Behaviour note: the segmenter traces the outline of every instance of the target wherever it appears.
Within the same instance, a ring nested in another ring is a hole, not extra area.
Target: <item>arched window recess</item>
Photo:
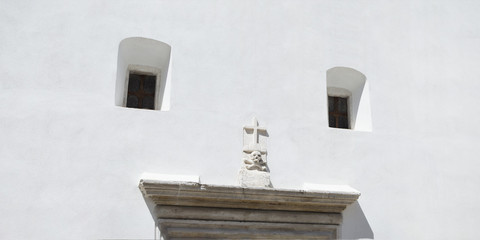
[[[372,130],[369,94],[367,80],[364,74],[352,68],[344,67],[335,67],[327,70],[328,119],[329,121],[329,127],[349,129],[361,131],[370,131]]]

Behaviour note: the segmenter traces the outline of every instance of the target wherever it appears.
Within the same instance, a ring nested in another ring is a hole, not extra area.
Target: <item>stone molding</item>
[[[151,210],[153,216],[157,221],[162,234],[165,239],[189,238],[193,239],[214,238],[233,239],[237,238],[256,239],[262,238],[285,239],[334,239],[338,237],[338,228],[342,221],[341,212],[349,205],[356,201],[361,193],[354,191],[324,191],[318,190],[312,191],[263,188],[247,188],[235,186],[227,186],[211,185],[188,182],[169,182],[154,180],[141,180],[139,187],[147,202],[154,206]]]

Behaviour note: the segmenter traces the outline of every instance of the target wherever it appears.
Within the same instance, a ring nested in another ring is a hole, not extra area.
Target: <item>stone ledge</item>
[[[150,198],[155,204],[162,205],[203,207],[238,208],[247,209],[270,210],[295,211],[318,212],[340,213],[349,205],[356,201],[361,194],[357,192],[325,191],[316,190],[312,191],[263,188],[244,188],[236,186],[223,186],[181,182],[166,182],[146,180],[142,180],[139,186],[144,196]]]

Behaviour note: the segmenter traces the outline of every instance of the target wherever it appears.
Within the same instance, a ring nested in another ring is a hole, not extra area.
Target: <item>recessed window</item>
[[[341,97],[329,96],[328,99],[329,124],[329,127],[337,128],[341,128],[348,129],[349,127],[348,106],[348,98]]]
[[[171,73],[169,75],[171,47],[167,44],[156,40],[137,37],[133,37],[122,40],[119,46],[117,64],[117,75],[115,95],[115,104],[122,107],[153,110],[168,111],[170,107],[170,91]]]
[[[150,75],[138,73],[130,73],[129,76],[127,98],[126,107],[135,108],[151,109],[155,109],[155,90],[157,75]]]
[[[335,67],[327,70],[327,79],[328,113],[328,118],[329,126],[333,128],[338,128],[349,129],[359,131],[371,131],[372,129],[370,108],[369,89],[367,80],[364,74],[354,69],[345,67]]]

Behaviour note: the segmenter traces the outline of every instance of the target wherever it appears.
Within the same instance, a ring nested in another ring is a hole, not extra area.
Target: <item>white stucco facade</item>
[[[197,176],[206,184],[236,185],[238,171],[242,163],[242,128],[255,116],[268,130],[268,164],[274,188],[302,189],[304,184],[349,185],[362,193],[359,201],[345,210],[342,238],[407,239],[477,239],[476,227],[480,220],[480,195],[476,190],[480,182],[479,142],[480,98],[480,67],[480,2],[464,0],[458,1],[339,1],[335,0],[315,1],[124,1],[47,1],[3,0],[0,5],[0,179],[4,184],[0,193],[0,239],[154,239],[154,223],[138,187],[142,173]],[[140,37],[162,41],[171,47],[167,90],[168,111],[131,109],[117,106],[115,102],[119,43],[129,37]],[[335,67],[351,68],[365,75],[368,97],[367,132],[329,128],[327,112],[327,71]]]

